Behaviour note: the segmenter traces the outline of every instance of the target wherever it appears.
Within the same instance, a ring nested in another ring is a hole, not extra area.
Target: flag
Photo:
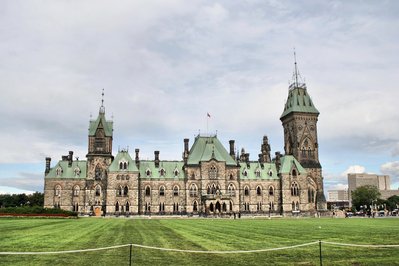
[[[212,116],[208,113],[207,112],[207,117],[211,118],[210,117]]]

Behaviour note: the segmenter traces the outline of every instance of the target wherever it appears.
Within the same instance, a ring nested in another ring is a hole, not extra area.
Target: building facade
[[[356,188],[367,185],[375,186],[379,191],[381,195],[381,199],[386,199],[390,197],[395,195],[399,195],[399,190],[391,190],[390,185],[390,175],[382,175],[363,173],[349,173],[347,177],[348,177],[348,193],[349,203],[352,207],[352,193]]]
[[[215,135],[197,135],[190,148],[190,139],[183,139],[183,159],[174,161],[160,160],[160,151],[154,151],[154,160],[141,160],[139,149],[135,149],[133,158],[127,150],[119,150],[114,157],[112,153],[113,131],[113,122],[106,119],[104,105],[100,107],[98,118],[89,123],[87,160],[74,160],[72,151],[51,167],[51,158],[46,158],[46,165],[44,182],[45,208],[59,208],[78,212],[82,214],[107,215],[127,214],[132,215],[168,214],[217,215],[245,214],[294,215],[302,214],[311,215],[318,211],[326,211],[326,202],[323,190],[323,179],[318,153],[317,123],[319,113],[313,104],[305,85],[296,81],[289,88],[288,96],[283,113],[280,119],[284,128],[285,154],[276,153],[272,160],[267,136],[263,137],[258,161],[251,161],[243,148],[240,154],[235,152],[235,141],[231,139],[227,150]]]

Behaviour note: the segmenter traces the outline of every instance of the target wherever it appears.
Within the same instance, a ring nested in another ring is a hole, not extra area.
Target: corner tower
[[[317,124],[319,112],[314,105],[309,94],[308,95],[306,84],[299,81],[300,78],[296,60],[295,58],[295,66],[293,80],[290,86],[287,100],[282,114],[280,118],[284,129],[284,147],[286,155],[293,155],[307,171],[308,175],[314,182],[317,186],[317,192],[316,201],[318,210],[322,210],[326,209],[326,202],[323,190],[324,190],[323,185],[322,168],[319,160],[318,145]]]

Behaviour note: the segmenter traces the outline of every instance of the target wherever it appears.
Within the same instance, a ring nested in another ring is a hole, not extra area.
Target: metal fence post
[[[320,262],[320,266],[322,266],[322,242],[323,241],[319,240],[319,254]]]
[[[132,244],[130,244],[129,260],[129,266],[133,265],[132,264]]]

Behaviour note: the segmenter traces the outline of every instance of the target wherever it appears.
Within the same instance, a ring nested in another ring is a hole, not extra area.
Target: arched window
[[[119,186],[117,193],[118,196],[122,196],[123,192],[122,186]]]
[[[126,202],[125,211],[128,212],[130,211],[130,206],[129,202]]]
[[[257,178],[260,178],[261,177],[261,173],[260,169],[256,169],[255,174]]]
[[[73,196],[79,196],[80,187],[77,185],[75,187],[74,185],[73,192]]]
[[[174,176],[177,177],[178,177],[179,173],[178,169],[176,168],[174,171]]]
[[[146,171],[146,176],[149,177],[151,176],[151,172],[148,168]]]
[[[116,212],[120,211],[119,210],[119,202],[116,202],[115,209]]]
[[[233,174],[230,174],[230,180],[234,180],[234,178]]]
[[[296,211],[296,206],[295,202],[292,202],[292,211]]]
[[[244,194],[245,196],[249,196],[249,190],[248,186],[245,186],[244,189]]]
[[[61,196],[61,187],[62,186],[59,185],[55,186],[55,190],[54,188],[55,192],[55,196]]]
[[[212,165],[209,170],[209,178],[212,179],[216,179],[217,177],[217,169],[215,165]]]
[[[315,190],[311,187],[309,187],[308,190],[308,202],[310,203],[314,203],[315,201]]]
[[[272,170],[269,170],[268,175],[271,177],[273,174]]]
[[[292,171],[292,176],[295,177],[297,176],[297,172],[294,168]]]
[[[243,176],[245,176],[246,178],[247,174],[247,170],[245,169],[243,172]]]
[[[234,184],[230,183],[232,184],[229,184],[228,189],[228,194],[231,196],[235,196],[235,188]]]
[[[262,194],[262,190],[260,186],[257,186],[256,190],[257,196],[261,196]]]
[[[269,189],[269,196],[273,196],[274,194],[274,190],[273,186],[270,186]]]
[[[95,188],[95,196],[100,196],[101,194],[101,188],[98,184]]]
[[[150,196],[151,194],[151,190],[149,186],[148,185],[145,189],[145,196]]]
[[[291,186],[291,196],[299,196],[299,188],[297,183],[295,182],[293,182]]]
[[[124,189],[123,193],[126,197],[128,194],[128,192],[129,190],[127,186],[125,186]]]
[[[165,169],[161,168],[160,171],[160,176],[163,177],[164,177],[166,173]]]
[[[163,186],[162,185],[159,189],[159,194],[160,196],[164,196],[165,194],[165,187]]]
[[[190,189],[190,196],[193,197],[197,196],[197,188],[196,184],[191,184]]]
[[[119,169],[122,170],[123,168],[123,162],[120,162],[119,165]]]
[[[173,194],[174,196],[178,196],[179,194],[179,187],[178,186],[174,186],[173,190]]]
[[[125,161],[123,167],[126,171],[127,169],[128,163],[126,162]]]

